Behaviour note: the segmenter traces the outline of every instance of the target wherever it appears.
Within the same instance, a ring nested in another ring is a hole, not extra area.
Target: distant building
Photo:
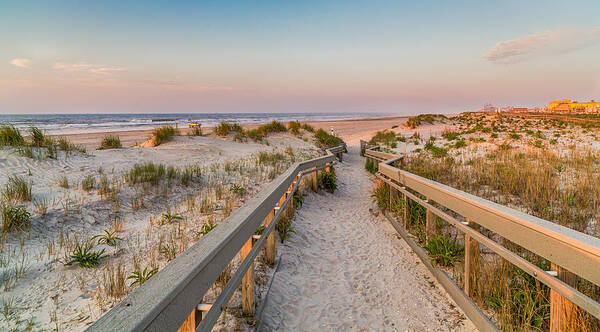
[[[495,106],[494,106],[490,103],[489,102],[485,104],[484,105],[483,111],[486,112],[495,112],[497,110]]]
[[[600,113],[600,102],[596,102],[592,100],[588,102],[582,102],[572,101],[568,99],[562,99],[564,100],[552,101],[548,104],[548,112],[565,113]]]
[[[514,112],[527,112],[530,110],[526,107],[512,107],[511,111]]]

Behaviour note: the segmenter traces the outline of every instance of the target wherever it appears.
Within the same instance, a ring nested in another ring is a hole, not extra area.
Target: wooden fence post
[[[312,178],[312,183],[313,191],[316,192],[318,191],[318,172],[316,168],[317,167],[313,167]]]
[[[247,271],[242,280],[242,312],[244,315],[253,316],[254,314],[254,289],[253,262],[249,267]],[[241,249],[240,252],[242,262],[250,252],[252,248],[252,236],[244,245]]]
[[[479,244],[477,241],[467,234],[465,234],[465,252],[464,269],[465,267],[464,276],[464,291],[467,296],[472,296],[474,295],[477,282],[477,276],[479,275],[480,253],[480,249]],[[480,225],[472,223],[469,219],[466,220],[470,223],[470,227],[477,231],[481,230],[480,229]]]
[[[426,209],[426,236],[427,240],[430,240],[434,238],[437,234],[436,216],[428,209]],[[428,203],[432,204],[432,201],[426,200],[429,202]]]
[[[197,321],[197,312],[196,308],[194,308],[190,315],[189,315],[183,323],[178,329],[177,332],[194,332],[199,322],[199,318]]]
[[[410,215],[410,199],[407,195],[403,194],[404,206],[403,221],[403,225],[405,229],[407,229]]]
[[[551,289],[550,292],[550,332],[575,331],[579,330],[577,324],[576,316],[577,307],[570,301]],[[558,273],[557,278],[571,286],[576,287],[577,281],[577,276],[574,274],[552,263],[550,268]]]
[[[265,246],[266,250],[266,260],[269,265],[273,266],[274,264],[276,254],[275,237],[275,231],[273,231],[268,235]],[[269,212],[269,213],[265,219],[264,223],[266,228],[273,220],[275,212],[275,210],[274,209]]]

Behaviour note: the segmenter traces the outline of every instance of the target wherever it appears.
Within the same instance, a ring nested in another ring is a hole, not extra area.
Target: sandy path
[[[333,195],[322,192],[308,196],[303,207],[299,209],[293,225],[295,231],[285,244],[279,247],[281,262],[268,297],[263,314],[262,331],[308,331],[323,330],[332,331],[355,330],[398,331],[414,330],[421,331],[474,331],[472,323],[466,319],[404,241],[398,238],[394,229],[384,217],[373,215],[370,211],[374,206],[369,195],[372,183],[357,152],[357,148],[353,148],[345,157],[344,163],[335,167],[339,183],[338,191]]]

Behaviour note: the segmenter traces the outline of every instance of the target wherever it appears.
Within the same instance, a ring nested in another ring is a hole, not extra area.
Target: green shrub
[[[2,125],[0,128],[0,146],[14,146],[12,147],[20,146],[24,144],[24,140],[19,130],[15,127],[11,125]]]
[[[107,135],[106,137],[105,135],[98,149],[100,150],[107,149],[117,149],[122,148],[122,143],[121,145],[120,137],[116,135]]]
[[[448,132],[443,133],[442,136],[443,137],[447,140],[450,141],[454,140],[460,137],[461,134],[457,132],[448,131]]]
[[[2,228],[3,232],[8,232],[20,230],[24,230],[28,229],[30,223],[30,219],[31,215],[24,207],[20,206],[15,207],[9,202],[4,202],[0,207],[1,212],[2,216]]]
[[[321,148],[329,148],[338,146],[342,144],[343,142],[340,138],[329,134],[322,129],[318,129],[314,134],[318,144]]]
[[[455,148],[461,148],[466,146],[467,145],[465,140],[464,139],[460,139],[456,141],[452,146]]]
[[[298,208],[302,206],[304,201],[304,197],[299,193],[295,192],[293,198],[293,204],[294,208]]]
[[[117,244],[121,239],[115,235],[116,231],[111,232],[108,230],[104,230],[104,234],[102,234],[96,235],[91,238],[92,241],[96,239],[98,239],[97,244],[105,244],[109,246],[116,246]]]
[[[152,141],[153,139],[153,146],[157,146],[163,143],[171,140],[174,136],[179,134],[177,130],[173,127],[169,125],[167,125],[155,129],[153,132]]]
[[[462,255],[463,247],[464,246],[460,245],[455,241],[449,237],[443,236],[440,235],[429,240],[427,244],[424,247],[429,253],[432,264],[436,265],[447,266],[452,266],[458,262],[459,262]]]
[[[332,193],[337,189],[337,181],[334,171],[329,171],[331,172],[320,172],[319,175],[319,186],[323,188],[329,192]]]

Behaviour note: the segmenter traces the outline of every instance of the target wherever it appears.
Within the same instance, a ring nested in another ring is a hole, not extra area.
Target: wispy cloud
[[[515,63],[541,56],[557,54],[562,54],[574,51],[596,44],[600,42],[600,27],[594,29],[585,31],[577,30],[566,30],[566,29],[551,31],[534,33],[514,39],[499,42],[490,49],[487,53],[483,55],[483,58],[493,63],[504,64],[508,64]]]
[[[111,75],[118,71],[122,71],[123,69],[119,67],[110,66],[106,65],[97,65],[85,63],[84,62],[78,63],[68,63],[58,62],[53,65],[54,69],[58,70],[62,70],[70,72],[85,72],[98,75]]]
[[[16,58],[10,61],[10,63],[11,65],[22,68],[29,68],[30,60],[25,58]]]

